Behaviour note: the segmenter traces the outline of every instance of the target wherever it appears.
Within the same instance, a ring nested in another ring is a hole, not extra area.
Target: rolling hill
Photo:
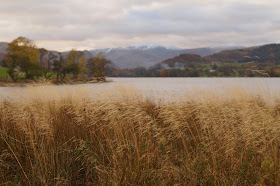
[[[270,44],[256,47],[251,47],[242,49],[228,50],[222,51],[218,53],[206,56],[200,58],[198,56],[187,54],[182,54],[173,58],[168,59],[161,62],[151,67],[151,69],[156,68],[166,69],[173,68],[177,68],[181,66],[186,67],[192,64],[211,63],[244,63],[253,62],[273,64],[280,64],[280,44]]]

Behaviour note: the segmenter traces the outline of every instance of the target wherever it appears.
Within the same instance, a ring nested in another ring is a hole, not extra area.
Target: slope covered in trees
[[[255,61],[263,63],[271,63],[269,62],[279,63],[280,59],[280,44],[268,44],[270,45],[265,45],[257,47],[252,47],[244,49],[223,51],[203,58],[207,60],[207,61],[228,62],[240,62],[240,63],[244,62],[248,62]]]

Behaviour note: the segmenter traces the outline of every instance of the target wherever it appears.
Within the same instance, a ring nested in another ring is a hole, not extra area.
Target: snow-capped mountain
[[[111,48],[92,50],[90,51],[92,55],[96,55],[101,52],[105,55],[106,58],[110,60],[119,68],[128,68],[145,67],[149,67],[154,65],[162,61],[167,59],[172,58],[181,54],[195,54],[199,55],[203,57],[209,55],[220,52],[226,48],[206,48],[186,49],[182,49],[172,46],[168,47],[152,44],[148,44],[146,45],[131,46],[123,48]]]
[[[145,44],[147,45],[142,45],[130,46],[123,49],[132,50],[147,50],[159,48],[162,48],[170,50],[180,50],[180,48],[172,46],[167,46],[169,47],[163,46],[162,46],[154,44]]]
[[[142,51],[148,50],[162,48],[160,49],[173,50],[182,50],[179,48],[174,46],[170,46],[166,47],[167,46],[162,46],[154,44],[149,44],[145,45],[140,45],[124,47],[112,48],[98,49],[90,51],[95,54],[97,52],[103,52],[101,53],[106,54],[116,50],[144,50]]]

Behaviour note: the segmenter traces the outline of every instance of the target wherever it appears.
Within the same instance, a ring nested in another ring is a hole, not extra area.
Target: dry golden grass
[[[62,89],[51,86],[43,87],[33,87],[11,94],[9,98],[2,98],[0,105],[0,185],[7,185],[163,185],[278,185],[280,178],[280,99],[267,93],[263,92],[252,94],[240,88],[236,88],[220,93],[202,92],[183,96],[178,99],[168,102],[143,98],[141,94],[136,91],[122,87],[105,94],[97,93],[93,95],[85,90],[76,91],[70,87]]]

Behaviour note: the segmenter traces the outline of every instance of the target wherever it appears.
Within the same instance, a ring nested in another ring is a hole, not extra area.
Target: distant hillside
[[[0,62],[4,59],[5,55],[4,53],[0,53]]]
[[[8,43],[4,42],[0,42],[0,53],[6,53],[6,50],[8,46]]]
[[[272,63],[279,62],[280,60],[280,44],[267,44],[269,45],[265,45],[257,47],[252,47],[243,49],[235,50],[229,50],[220,52],[216,54],[211,55],[204,58],[206,60],[216,62],[214,61],[223,62],[241,62],[239,63],[255,61],[263,63],[270,62],[274,62]]]
[[[270,62],[279,63],[280,61],[280,44],[269,44],[271,45],[266,45],[256,48],[255,48],[251,51],[250,56],[253,57],[257,56],[260,62]]]
[[[253,49],[241,49],[239,50],[229,50],[223,51],[219,53],[215,54],[206,57],[204,58],[208,61],[219,62],[234,62],[238,61],[246,56],[250,56],[250,51]]]
[[[194,54],[180,54],[180,55],[173,58],[162,61],[162,62],[155,65],[149,68],[152,69],[183,69],[188,67],[191,65],[195,65],[200,64],[204,62],[204,60],[201,56]]]
[[[218,53],[203,57],[199,58],[198,56],[186,54],[182,54],[173,58],[168,59],[161,62],[156,65],[152,66],[151,69],[155,68],[166,69],[172,68],[187,67],[192,64],[209,63],[221,63],[219,62],[228,63],[239,63],[254,62],[274,64],[280,64],[280,44],[268,44],[270,45],[265,45],[257,47],[253,47],[241,49],[229,50],[222,51]]]
[[[161,61],[171,58],[172,58],[181,54],[196,54],[202,56],[202,57],[210,55],[221,51],[225,49],[226,48],[208,48],[186,49],[176,49],[168,47],[158,46],[154,46],[156,47],[142,47],[136,48],[138,47],[119,48],[111,49],[93,50],[90,52],[94,55],[95,55],[100,52],[104,52],[103,53],[107,59],[111,60],[118,68],[130,68],[145,67],[149,67],[155,65]]]

